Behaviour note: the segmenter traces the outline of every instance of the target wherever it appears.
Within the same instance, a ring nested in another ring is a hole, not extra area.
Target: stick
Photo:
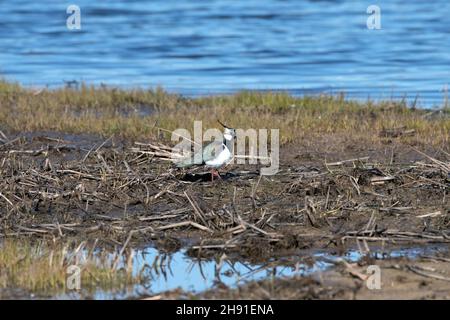
[[[0,192],[0,196],[6,200],[11,206],[14,206],[12,202],[5,196]]]
[[[186,198],[187,198],[194,210],[194,211],[198,216],[204,225],[207,225],[207,223],[201,210],[196,204],[189,196],[185,190],[184,193],[184,194]]]
[[[407,268],[411,271],[417,274],[422,276],[431,278],[450,282],[450,278],[437,274],[429,273],[419,270],[416,266],[408,265]]]

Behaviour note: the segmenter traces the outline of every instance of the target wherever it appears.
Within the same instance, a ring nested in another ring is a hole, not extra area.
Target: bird
[[[225,125],[218,120],[218,122],[224,127],[223,136],[223,141],[218,141],[216,140],[211,142],[205,146],[197,153],[193,157],[188,157],[180,160],[175,163],[178,168],[187,168],[200,165],[211,169],[211,181],[213,181],[215,177],[221,178],[218,169],[229,163],[233,156],[232,149],[232,144],[236,136],[236,130]],[[201,155],[201,161],[194,161],[200,158]]]

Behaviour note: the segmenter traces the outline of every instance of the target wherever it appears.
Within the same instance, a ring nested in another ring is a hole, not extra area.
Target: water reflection
[[[448,250],[445,246],[433,246],[431,247],[414,247],[388,251],[376,250],[369,253],[362,253],[356,250],[350,250],[341,256],[326,251],[305,253],[300,255],[281,258],[261,264],[253,264],[242,261],[233,261],[224,255],[214,260],[195,259],[188,257],[185,250],[170,254],[162,253],[156,249],[150,248],[136,251],[133,255],[132,264],[133,275],[141,275],[141,283],[118,291],[98,291],[93,294],[93,299],[121,299],[133,297],[153,295],[178,288],[189,292],[198,293],[212,288],[217,284],[221,283],[233,288],[248,281],[286,277],[303,276],[325,271],[334,266],[333,261],[344,259],[349,262],[356,262],[366,255],[379,259],[401,257],[416,258],[421,256],[434,255]],[[81,297],[76,293],[69,293],[56,297],[61,299]],[[128,254],[121,262],[123,267],[130,263]]]

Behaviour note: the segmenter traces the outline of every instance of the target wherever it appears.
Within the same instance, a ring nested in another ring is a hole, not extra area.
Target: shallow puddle
[[[248,281],[306,275],[327,270],[334,266],[333,260],[344,259],[349,262],[356,262],[367,255],[357,250],[350,250],[344,255],[338,256],[325,251],[304,253],[300,255],[281,258],[261,264],[249,264],[242,262],[234,262],[224,258],[222,261],[195,259],[187,256],[185,249],[172,254],[163,254],[155,248],[147,248],[142,250],[137,250],[134,256],[132,269],[135,275],[140,274],[143,281],[139,284],[127,287],[127,289],[118,291],[111,291],[99,290],[92,295],[86,296],[95,299],[118,299],[135,298],[141,296],[149,296],[178,288],[188,292],[198,293],[212,288],[220,282],[232,288],[236,287]],[[377,259],[404,257],[413,259],[422,256],[434,256],[449,249],[445,246],[431,246],[427,247],[415,247],[386,251],[374,251],[367,253]],[[73,291],[54,297],[58,299],[77,299],[81,297],[80,292]]]

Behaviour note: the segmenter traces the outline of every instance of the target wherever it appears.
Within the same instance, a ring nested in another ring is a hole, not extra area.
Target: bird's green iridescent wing
[[[180,168],[186,168],[191,167],[195,165],[199,165],[203,164],[207,161],[214,159],[218,155],[222,149],[222,143],[218,141],[213,141],[203,146],[202,150],[194,155],[194,157],[187,157],[176,162],[175,161],[175,165]]]
[[[214,141],[210,143],[203,148],[203,155],[202,153],[203,158],[203,162],[205,162],[213,159],[217,157],[218,155],[222,150],[222,142],[218,141]]]

